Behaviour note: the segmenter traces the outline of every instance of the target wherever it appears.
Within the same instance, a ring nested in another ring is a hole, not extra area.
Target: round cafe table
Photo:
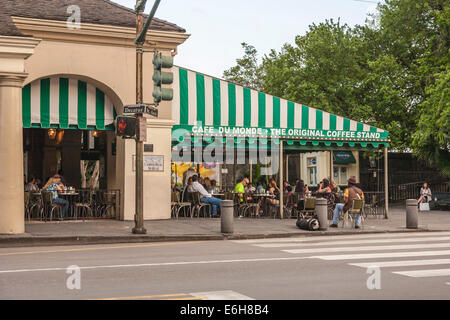
[[[252,197],[263,199],[264,205],[264,215],[266,216],[268,213],[268,203],[267,199],[272,198],[272,199],[275,198],[275,195],[263,193],[255,193],[251,195],[253,196]]]

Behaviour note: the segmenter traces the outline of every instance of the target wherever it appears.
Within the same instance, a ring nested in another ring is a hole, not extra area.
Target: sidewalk
[[[441,211],[419,212],[419,229],[406,229],[406,210],[402,206],[390,208],[390,219],[374,218],[367,219],[363,229],[341,228],[330,228],[326,231],[306,231],[296,228],[296,219],[235,219],[233,234],[225,235],[220,232],[220,219],[202,218],[181,218],[177,220],[146,221],[145,226],[147,230],[147,235],[134,235],[130,232],[134,226],[134,221],[99,220],[58,222],[26,222],[26,233],[19,235],[0,235],[0,247],[31,246],[99,244],[110,243],[150,242],[167,241],[188,241],[246,239],[284,237],[376,233],[431,231],[450,231],[450,211]]]

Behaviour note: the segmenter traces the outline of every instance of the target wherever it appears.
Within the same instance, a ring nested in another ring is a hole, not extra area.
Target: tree
[[[258,62],[257,51],[254,46],[245,43],[241,43],[245,53],[242,59],[236,59],[237,65],[229,69],[224,71],[223,76],[226,80],[237,83],[241,85],[258,91],[261,90],[261,83],[262,79],[261,68]]]
[[[375,14],[368,17],[365,25],[351,28],[329,19],[322,23],[311,25],[305,35],[297,36],[294,44],[286,44],[278,51],[272,49],[259,66],[256,59],[257,53],[254,47],[249,47],[243,59],[238,59],[238,65],[227,71],[227,78],[242,84],[256,82],[255,88],[276,96],[304,104],[388,130],[392,141],[390,146],[397,150],[412,150],[418,158],[426,160],[446,174],[450,174],[449,129],[449,77],[450,7],[447,0],[388,0],[379,5]]]

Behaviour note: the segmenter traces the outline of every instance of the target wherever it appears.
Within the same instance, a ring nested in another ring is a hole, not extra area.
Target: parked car
[[[432,194],[432,200],[430,203],[430,208],[433,209],[450,209],[450,192],[436,192]]]

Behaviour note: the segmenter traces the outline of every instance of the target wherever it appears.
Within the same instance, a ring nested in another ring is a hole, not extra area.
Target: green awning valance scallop
[[[104,92],[88,83],[82,81],[59,77],[52,77],[34,81],[23,88],[22,93],[22,104],[23,128],[51,128],[74,129],[97,130],[114,130],[114,121],[116,117],[115,109],[110,99]]]

